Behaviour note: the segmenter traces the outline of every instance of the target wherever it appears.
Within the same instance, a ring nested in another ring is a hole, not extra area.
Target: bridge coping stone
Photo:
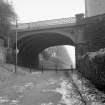
[[[17,29],[21,31],[37,30],[44,29],[52,28],[61,27],[70,26],[81,25],[86,24],[93,23],[97,21],[105,20],[105,14],[97,15],[98,16],[87,17],[85,18],[83,14],[77,14],[76,17],[63,18],[59,19],[48,20],[35,22],[27,23],[20,23],[18,24],[18,28]],[[16,25],[12,25],[11,28],[11,30],[16,30]]]
[[[20,23],[18,24],[18,28],[17,29],[20,30],[27,30],[25,31],[30,30],[35,30],[42,29],[51,28],[64,26],[68,26],[69,25],[70,26],[71,24],[71,26],[75,24],[76,22],[76,18],[74,17],[70,17],[68,18],[64,18],[58,19],[48,20],[35,22],[27,23]],[[12,25],[11,28],[11,30],[16,30],[16,26],[17,25]]]

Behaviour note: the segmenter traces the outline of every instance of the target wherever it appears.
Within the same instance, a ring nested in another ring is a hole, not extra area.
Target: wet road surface
[[[39,72],[35,72],[31,74],[21,75],[16,76],[18,75],[13,76],[12,80],[0,86],[0,105],[85,105],[83,102],[82,103],[81,97],[75,87],[70,80],[70,78],[67,78],[64,74],[64,72],[57,72],[57,73],[53,71],[46,71],[43,73]],[[72,77],[79,90],[81,91],[84,98],[87,102],[87,105],[105,105],[105,104],[101,102],[105,100],[105,95],[95,89],[94,88],[94,92],[89,93],[90,88],[87,87],[82,84],[83,81],[86,82],[86,80],[80,81],[76,73]]]

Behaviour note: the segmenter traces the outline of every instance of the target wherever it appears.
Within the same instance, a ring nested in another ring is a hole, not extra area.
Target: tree
[[[14,11],[13,10],[12,6],[11,5],[7,3],[2,0],[0,0],[0,38],[2,38],[6,40],[8,35],[8,32],[10,28],[10,26],[13,20],[14,22],[16,15]]]

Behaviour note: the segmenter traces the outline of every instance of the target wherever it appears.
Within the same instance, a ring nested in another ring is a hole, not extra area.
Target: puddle
[[[2,96],[4,97],[0,97],[0,104],[7,103],[9,102],[9,100],[7,96]]]
[[[81,97],[78,93],[76,89],[75,91],[75,89],[72,84],[73,83],[71,83],[67,80],[63,80],[63,81],[59,83],[60,87],[55,89],[43,89],[43,92],[53,92],[60,93],[62,96],[61,100],[59,101],[58,105],[63,105],[61,104],[66,105],[81,105],[85,104],[81,101]],[[87,105],[105,105],[105,104],[102,104],[101,101],[104,100],[105,100],[105,95],[100,93],[100,92],[94,89],[93,95],[92,93],[89,93],[89,89],[87,87],[83,86],[81,86],[82,89],[83,87],[85,91],[83,92],[82,90],[83,94],[82,94],[86,99],[87,103],[90,103]],[[41,104],[44,105],[50,105],[50,104]],[[51,105],[54,105],[52,103]],[[96,95],[95,93],[96,91]],[[103,96],[103,100],[102,98]],[[80,88],[80,85],[79,86]]]
[[[25,83],[19,86],[18,84],[18,86],[16,85],[12,87],[16,90],[15,91],[19,92],[23,92],[27,90],[28,89],[32,89],[34,87],[34,83],[30,82],[26,83]]]
[[[25,83],[21,85],[15,85],[11,88],[10,92],[11,91],[8,95],[7,93],[7,96],[4,96],[0,97],[0,105],[2,104],[3,105],[21,105],[20,102],[21,104],[24,97],[24,92],[26,92],[26,91],[31,89],[35,86],[34,85],[32,82],[28,82],[26,83]],[[9,90],[8,89],[8,91],[9,91]]]
[[[41,92],[36,94],[39,94],[40,94],[43,100],[48,100],[48,101],[42,101],[40,102],[44,102],[37,105],[84,105],[82,101],[81,102],[81,97],[78,93],[76,89],[75,89],[73,85],[68,79],[60,78],[49,78],[47,81],[47,79],[37,83],[37,84],[32,83],[34,82],[26,82],[22,83],[19,85],[15,85],[10,88],[10,90],[9,89],[9,88],[6,90],[11,92],[8,93],[7,91],[7,95],[5,96],[0,97],[0,105],[24,105],[23,101],[25,96],[25,92],[29,92],[32,96],[33,93],[33,97],[34,97],[36,93],[33,92],[35,92],[34,89],[38,88]],[[97,90],[90,87],[86,87],[85,84],[82,84],[81,80],[78,79],[76,80],[77,77],[73,77],[75,82],[78,86],[80,91],[82,92],[82,96],[84,96],[87,101],[88,99],[88,104],[86,105],[105,105],[105,104],[103,104],[100,102],[105,100],[105,95]],[[52,103],[53,101],[51,100],[55,100],[56,98],[57,100],[57,104]],[[59,97],[58,93],[59,94],[62,95],[58,99],[55,97]],[[36,96],[36,100],[40,100],[37,98]],[[43,99],[43,95],[45,98],[46,99]],[[45,102],[49,102],[48,103],[44,103]],[[47,97],[49,98],[47,99],[46,97]],[[40,93],[42,92],[42,94]],[[40,88],[42,89],[39,89]],[[34,101],[34,98],[33,99]]]
[[[55,105],[51,102],[49,103],[43,103],[40,105]]]
[[[76,94],[75,93],[72,88],[72,84],[68,84],[68,82],[66,79],[65,81],[63,80],[60,84],[59,82],[60,87],[53,90],[51,89],[52,90],[48,89],[43,89],[43,92],[51,92],[60,93],[62,96],[61,101],[60,99],[59,105],[65,104],[66,105],[79,105],[79,102],[81,105],[81,102],[79,100],[80,97]],[[47,105],[46,103],[45,105]],[[49,104],[48,103],[48,105],[49,105]],[[52,105],[53,105],[53,104],[52,103]]]

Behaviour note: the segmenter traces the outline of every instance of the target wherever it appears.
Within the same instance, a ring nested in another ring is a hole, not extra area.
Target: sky
[[[56,19],[60,18],[73,17],[76,15],[74,14],[80,13],[84,13],[85,9],[84,11],[84,0],[7,0],[11,3],[12,3],[14,9],[18,16],[18,21],[23,23],[24,21],[25,23],[30,22],[40,21],[47,20]]]
[[[63,18],[74,17],[75,15],[76,14],[81,13],[85,13],[85,5],[84,0],[7,0],[8,2],[12,4],[14,9],[18,16],[18,22],[20,23],[24,23],[40,21],[55,19]],[[71,46],[67,47],[66,48],[70,54],[71,58],[74,64],[75,62],[75,48]]]

